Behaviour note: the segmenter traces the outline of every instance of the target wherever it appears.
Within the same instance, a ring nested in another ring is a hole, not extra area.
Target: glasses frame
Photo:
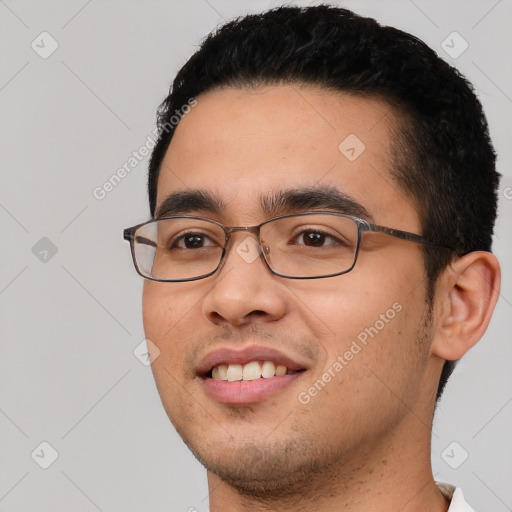
[[[132,259],[137,273],[142,277],[149,280],[159,282],[183,282],[194,281],[206,278],[216,273],[219,269],[226,256],[228,245],[232,234],[236,232],[245,232],[254,234],[257,238],[261,253],[268,268],[275,275],[289,279],[318,279],[338,276],[350,272],[355,266],[358,256],[362,234],[367,232],[382,233],[399,239],[453,251],[451,247],[434,242],[414,233],[377,225],[360,218],[351,215],[329,211],[308,211],[281,215],[267,220],[258,225],[252,226],[226,226],[220,222],[205,217],[184,215],[155,218],[123,230],[123,238],[130,243]],[[260,237],[261,228],[265,225],[284,218],[305,216],[325,214],[347,218],[355,222],[358,234],[353,263],[349,268],[343,271],[331,274],[318,276],[289,276],[278,272],[273,269],[267,258],[268,249]],[[138,266],[135,254],[135,232],[143,226],[164,220],[187,219],[206,221],[218,225],[225,233],[225,243],[218,264],[211,272],[193,278],[173,279],[161,279],[148,276],[143,273]]]

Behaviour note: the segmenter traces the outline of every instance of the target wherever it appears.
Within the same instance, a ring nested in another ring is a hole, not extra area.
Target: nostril
[[[222,316],[222,315],[215,311],[213,311],[209,313],[209,316],[212,322],[216,324],[221,322],[225,320],[224,319]]]

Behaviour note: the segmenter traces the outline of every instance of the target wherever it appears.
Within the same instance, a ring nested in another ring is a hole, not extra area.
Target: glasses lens
[[[290,277],[319,277],[342,273],[351,269],[354,264],[358,239],[358,227],[355,221],[349,218],[334,214],[308,214],[281,218],[270,222],[264,225],[261,230],[261,237],[262,243],[265,248],[265,258],[272,269],[279,274]]]
[[[217,267],[220,261],[225,243],[225,235],[223,229],[215,223],[204,220],[189,218],[175,218],[173,219],[162,219],[148,223],[138,228],[134,234],[134,252],[137,265],[139,270],[144,276],[160,280],[184,280],[196,278],[213,272]]]

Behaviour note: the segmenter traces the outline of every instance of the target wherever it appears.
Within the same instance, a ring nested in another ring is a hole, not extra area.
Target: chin
[[[199,462],[210,472],[232,487],[238,490],[239,494],[261,499],[283,497],[297,495],[297,491],[303,491],[314,479],[314,475],[326,469],[332,461],[326,456],[307,448],[314,446],[314,439],[289,439],[272,444],[263,442],[258,445],[253,442],[227,441],[225,445],[217,442],[200,446],[183,438],[187,445]]]

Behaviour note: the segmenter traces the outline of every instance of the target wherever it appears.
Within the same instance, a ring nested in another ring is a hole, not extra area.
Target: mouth
[[[271,361],[252,361],[245,364],[221,364],[213,367],[207,376],[217,381],[226,381],[230,382],[243,381],[252,381],[260,379],[268,379],[276,377],[280,377],[286,375],[291,375],[305,370],[290,370],[284,365],[277,365]]]
[[[292,358],[272,349],[254,346],[243,349],[228,349],[218,350],[208,355],[199,365],[197,373],[208,396],[218,402],[234,405],[245,405],[257,403],[287,387],[309,369],[304,363],[296,361]]]

